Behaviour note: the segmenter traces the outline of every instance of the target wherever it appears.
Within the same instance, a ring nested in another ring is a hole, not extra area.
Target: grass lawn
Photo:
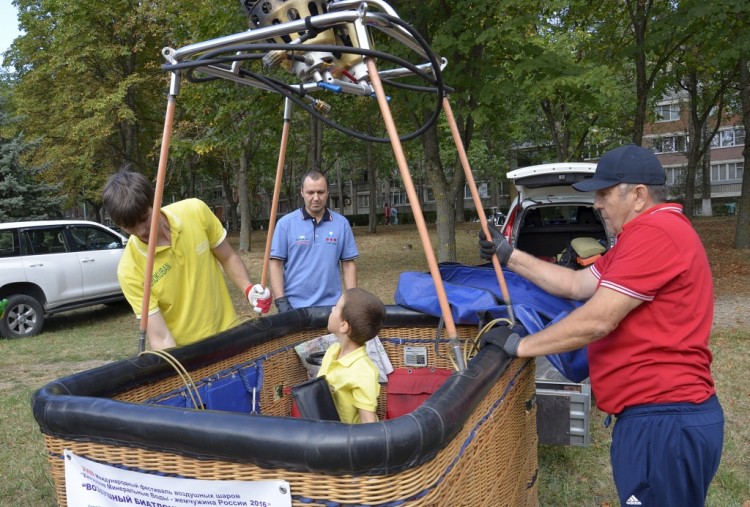
[[[3,444],[0,449],[0,506],[20,506],[41,507],[56,505],[42,436],[31,412],[30,399],[35,390],[54,379],[134,355],[137,351],[138,326],[129,307],[122,305],[96,307],[49,317],[42,335],[22,340],[0,340],[0,432]],[[750,300],[750,254],[730,249],[735,225],[734,218],[717,217],[696,220],[696,225],[706,245],[715,279],[717,300],[736,298],[738,310],[713,328],[712,343],[717,390],[724,406],[726,419],[725,445],[721,466],[709,492],[707,505],[715,507],[737,506],[750,507],[750,395],[750,356],[747,352],[750,341],[750,318],[746,317],[748,306],[738,306]],[[591,413],[591,445],[586,448],[541,446],[539,454],[539,502],[541,506],[619,506],[611,474],[609,459],[610,430],[603,428],[603,414],[594,408]],[[400,271],[427,271],[424,253],[415,227],[405,226],[378,227],[378,234],[368,234],[365,228],[354,228],[361,254],[357,265],[360,285],[381,297],[387,303],[393,304],[393,295]],[[459,224],[456,229],[458,262],[477,264],[476,241],[477,224]],[[254,281],[260,279],[265,234],[253,233],[250,253],[242,254]],[[232,289],[238,310],[247,315],[249,308],[240,292]]]

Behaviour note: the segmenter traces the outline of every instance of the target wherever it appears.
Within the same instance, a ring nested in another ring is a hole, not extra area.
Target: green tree
[[[701,2],[684,1],[680,2],[669,2],[649,0],[606,0],[602,2],[590,2],[578,1],[573,3],[575,18],[595,36],[590,39],[589,50],[598,53],[597,61],[606,62],[617,75],[622,83],[632,83],[629,93],[633,93],[634,101],[630,103],[629,116],[630,139],[634,144],[641,145],[645,126],[649,119],[650,108],[655,99],[659,99],[671,83],[664,80],[665,72],[674,60],[674,55],[700,30]]]
[[[727,10],[731,13],[727,18],[727,40],[733,41],[733,54],[737,61],[739,78],[733,91],[736,95],[736,110],[741,117],[745,132],[744,148],[742,153],[744,164],[744,172],[738,209],[737,224],[734,241],[734,247],[740,249],[750,249],[750,178],[747,173],[750,166],[750,106],[750,29],[750,5],[744,0],[732,0],[723,3],[727,5]]]
[[[464,147],[470,152],[474,134],[478,131],[498,133],[509,129],[515,116],[513,111],[519,95],[517,84],[513,82],[511,72],[527,44],[524,37],[534,20],[534,14],[538,9],[537,2],[506,1],[440,2],[422,2],[400,7],[400,15],[411,23],[425,38],[438,55],[447,59],[448,65],[443,75],[448,85],[454,89],[450,96],[450,102]],[[437,210],[437,257],[440,262],[455,260],[455,223],[459,199],[462,203],[465,177],[455,150],[450,158],[446,158],[444,146],[453,143],[443,116],[440,122],[419,138],[423,153],[420,163],[424,166],[426,178],[433,191]],[[424,122],[432,113],[433,99],[409,103],[409,110],[415,124]],[[492,122],[492,128],[485,127]]]
[[[186,174],[200,173],[221,182],[229,207],[227,214],[228,221],[240,229],[240,250],[250,250],[249,234],[251,221],[257,214],[261,190],[267,190],[268,180],[272,186],[278,152],[278,134],[282,116],[279,106],[282,102],[279,96],[269,97],[267,93],[223,81],[211,83],[189,83],[184,87],[178,103],[183,116],[175,128],[175,145],[171,159],[173,166],[191,169]],[[241,212],[238,218],[236,211],[238,206]],[[276,115],[279,121],[270,122]]]
[[[349,189],[344,187],[345,181],[361,182],[366,181],[368,185],[369,200],[368,219],[368,232],[376,234],[379,214],[383,212],[384,200],[389,201],[388,190],[384,189],[386,196],[382,194],[379,185],[385,182],[389,184],[397,179],[394,174],[398,172],[390,145],[352,138],[348,135],[337,130],[328,128],[323,133],[323,154],[324,170],[329,176],[330,185],[338,185],[340,196],[348,196],[356,208],[358,195],[350,195]],[[357,114],[352,114],[347,127],[370,136],[384,136],[382,121],[376,101],[368,98],[360,98],[348,96],[332,101],[333,107],[349,109],[356,108]],[[340,207],[343,211],[344,203],[340,202]]]
[[[738,90],[740,97],[742,116],[742,122],[746,133],[743,154],[744,168],[750,167],[750,138],[747,134],[750,130],[750,60],[744,53],[739,59],[740,76]],[[739,205],[737,227],[735,234],[734,245],[735,248],[750,249],[750,177],[745,169],[742,185],[741,194]]]
[[[688,113],[688,133],[684,212],[689,217],[693,217],[695,207],[696,175],[700,174],[702,183],[701,192],[703,199],[703,215],[711,216],[710,152],[712,141],[724,119],[729,86],[738,78],[736,59],[726,60],[726,46],[729,42],[725,38],[715,36],[722,33],[724,26],[723,22],[711,23],[707,21],[701,36],[693,39],[694,44],[689,44],[682,52],[671,69],[675,76],[677,89],[684,92]]]
[[[557,162],[580,160],[612,144],[621,144],[624,136],[623,125],[627,125],[624,112],[635,98],[608,59],[601,59],[601,53],[593,48],[597,38],[596,29],[582,22],[578,6],[570,7],[570,2],[550,2],[540,12],[533,28],[528,34],[525,58],[516,65],[513,76],[524,93],[523,104],[527,111],[525,118],[544,128],[534,128],[531,124],[525,131],[533,136],[524,140],[545,145],[551,140]]]
[[[175,125],[175,147],[172,151],[171,166],[190,178],[200,174],[220,182],[229,205],[226,215],[229,223],[240,227],[240,250],[249,250],[251,221],[260,209],[260,197],[275,168],[275,163],[269,163],[269,153],[277,154],[278,145],[276,141],[282,118],[280,106],[283,102],[279,96],[223,80],[206,79],[200,71],[183,73],[181,91],[177,101],[179,120]],[[181,2],[180,22],[172,32],[170,44],[177,48],[196,42],[205,42],[223,36],[246,30],[247,22],[239,4],[218,4],[214,2]],[[278,122],[268,121],[278,116]]]
[[[61,218],[64,198],[59,195],[59,185],[52,185],[43,182],[37,177],[43,172],[42,168],[29,168],[24,166],[21,161],[23,154],[35,148],[34,144],[24,142],[21,135],[9,140],[0,138],[0,222],[13,222],[27,220],[39,220]]]
[[[64,193],[73,201],[82,194],[92,202],[99,202],[100,189],[109,174],[128,163],[147,174],[152,171],[156,141],[160,136],[160,120],[163,116],[163,93],[166,88],[166,77],[159,69],[159,52],[171,23],[157,5],[129,0],[117,0],[110,2],[60,2],[56,0],[17,0],[20,27],[25,33],[16,39],[6,62],[12,64],[16,70],[15,102],[28,138],[41,140],[34,154],[35,163],[48,165],[47,181],[61,182]]]
[[[25,220],[41,220],[61,217],[63,197],[59,196],[59,185],[45,184],[40,176],[45,172],[43,167],[29,167],[23,163],[24,159],[37,148],[37,143],[28,143],[19,132],[18,118],[12,108],[13,83],[5,74],[0,81],[0,222],[11,222]]]

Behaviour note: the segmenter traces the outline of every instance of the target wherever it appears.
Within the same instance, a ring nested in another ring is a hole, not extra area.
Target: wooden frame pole
[[[292,102],[289,98],[285,98],[284,107],[284,114],[282,131],[282,135],[278,160],[271,209],[269,215],[269,220],[267,236],[264,254],[262,271],[260,284],[266,288],[269,274],[270,254],[273,235],[275,229],[276,219],[285,160],[291,121],[291,114]]]
[[[173,73],[167,104],[157,176],[154,193],[146,266],[144,274],[144,286],[138,345],[139,354],[145,350],[152,277],[162,201],[167,166],[174,118],[179,77],[176,73]]]
[[[437,262],[417,194],[411,177],[402,146],[375,63],[372,59],[367,58],[366,62],[371,83],[376,93],[377,99],[394,153],[410,203],[437,295],[447,334],[453,349],[459,371],[466,370],[466,362],[457,336],[457,332]]]
[[[486,238],[491,239],[488,225],[479,193],[471,170],[466,152],[447,96],[443,98],[443,110],[445,111],[464,172],[465,173],[466,181],[469,186],[482,229]],[[503,272],[497,256],[492,256],[492,263],[496,274],[503,299],[507,309],[508,315],[512,323],[515,324],[515,319],[509,292],[507,286]]]

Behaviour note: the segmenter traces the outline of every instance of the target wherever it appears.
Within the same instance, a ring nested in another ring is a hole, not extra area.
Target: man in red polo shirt
[[[480,253],[485,259],[497,255],[502,264],[557,296],[587,301],[563,320],[523,339],[508,328],[493,328],[483,340],[502,347],[510,356],[529,357],[565,352],[587,345],[591,384],[598,407],[617,418],[612,437],[611,456],[614,479],[622,505],[663,506],[702,506],[721,457],[724,421],[710,369],[712,357],[708,344],[713,314],[713,283],[705,249],[679,204],[666,203],[666,174],[652,152],[632,144],[609,151],[599,161],[593,177],[573,185],[579,191],[596,191],[595,203],[609,229],[618,236],[615,246],[588,269],[576,271],[541,260],[511,247],[500,233],[493,230],[493,242],[480,236]]]

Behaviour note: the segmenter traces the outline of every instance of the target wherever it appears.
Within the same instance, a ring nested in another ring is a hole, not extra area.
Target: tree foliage
[[[11,89],[10,83],[4,80],[0,84],[0,222],[8,222],[57,218],[62,216],[62,198],[58,195],[59,185],[45,184],[40,177],[44,171],[42,167],[27,167],[22,161],[24,154],[32,152],[37,148],[36,144],[26,142],[18,129],[18,121],[14,114],[9,101]]]
[[[750,55],[750,4],[743,0],[728,0],[721,4],[725,6],[727,14],[725,24],[727,34],[726,39],[733,42],[730,48],[731,53],[737,61],[738,73],[738,80],[732,88],[734,100],[734,110],[740,117],[745,130],[744,148],[742,153],[744,170],[744,174],[738,206],[737,221],[734,242],[734,247],[740,249],[750,249],[750,178],[747,171],[750,166],[750,119]]]
[[[541,145],[552,143],[554,156],[557,161],[570,161],[581,160],[607,148],[622,143],[622,124],[627,123],[626,106],[632,103],[633,95],[620,75],[615,72],[610,62],[597,48],[598,33],[590,26],[582,22],[580,9],[591,9],[589,5],[571,6],[569,2],[549,2],[546,6],[542,6],[533,25],[527,33],[524,57],[514,68],[513,78],[524,92],[521,103],[526,113],[518,118],[523,121],[530,121],[525,130],[531,134],[524,141]]]
[[[741,0],[703,1],[603,0],[599,2],[550,0],[425,0],[418,2],[389,2],[448,64],[442,76],[451,88],[448,99],[475,175],[496,181],[517,164],[584,159],[629,140],[641,145],[652,105],[666,92],[688,87],[694,140],[702,135],[701,125],[717,126],[707,113],[721,103],[734,113],[748,117],[747,85],[737,75],[750,48],[748,3]],[[12,112],[19,122],[0,128],[8,144],[13,140],[19,170],[35,181],[60,184],[58,194],[67,196],[67,206],[82,198],[97,206],[102,184],[111,173],[127,164],[151,176],[156,171],[169,76],[160,68],[162,46],[178,47],[245,30],[248,24],[240,4],[180,0],[158,4],[124,0],[64,3],[60,0],[17,0],[22,31],[4,60],[13,67]],[[259,212],[263,196],[270,196],[279,150],[283,105],[281,95],[221,81],[206,83],[182,79],[167,177],[170,191],[179,196],[196,195],[198,181],[218,180],[232,204],[230,215],[238,204],[244,229]],[[305,112],[294,111],[285,167],[282,199],[295,208],[301,172],[314,166],[333,176],[330,180],[399,177],[388,144],[362,143],[325,127],[321,134]],[[444,113],[434,127],[414,141],[404,143],[410,170],[418,186],[425,182],[432,188],[438,213],[438,260],[455,260],[454,221],[462,216],[464,177]],[[358,130],[385,137],[380,111],[370,97],[323,96],[332,105],[332,115]],[[390,106],[401,134],[423,124],[435,108],[436,96],[394,90]],[[375,47],[398,55],[406,49],[376,34]],[[381,201],[371,186],[371,231]],[[706,136],[691,157],[695,166],[708,148]]]
[[[48,164],[47,179],[61,183],[65,194],[72,196],[82,195],[93,202],[100,202],[100,190],[109,174],[127,164],[149,174],[163,106],[161,99],[166,81],[158,66],[158,54],[169,25],[154,4],[125,0],[106,2],[64,2],[57,0],[18,0],[20,26],[25,33],[15,40],[9,59],[17,73],[14,99],[18,113],[23,116],[24,130],[29,139],[40,139],[39,149],[33,154],[35,162]]]
[[[685,196],[696,196],[696,175],[700,175],[702,184],[700,193],[704,200],[704,215],[711,215],[710,151],[712,142],[721,125],[725,122],[730,85],[737,81],[739,68],[736,57],[732,53],[733,43],[724,37],[726,18],[726,10],[717,6],[700,5],[704,12],[700,17],[701,28],[690,40],[685,42],[676,52],[668,73],[673,91],[677,96],[686,97],[688,143],[687,144],[687,166],[685,172]],[[684,212],[689,218],[694,216],[694,199],[685,199]]]
[[[23,153],[34,148],[33,144],[25,143],[21,135],[11,140],[0,139],[0,222],[13,222],[17,221],[53,219],[62,217],[62,206],[64,199],[58,193],[60,185],[46,184],[37,177],[43,173],[42,168],[30,168],[22,165],[21,160]]]
[[[463,146],[470,150],[475,131],[491,132],[505,139],[509,138],[518,89],[512,83],[511,74],[518,55],[526,45],[525,37],[536,6],[535,2],[505,1],[477,1],[469,3],[457,1],[425,2],[398,5],[400,15],[411,22],[440,56],[447,59],[448,65],[443,75],[448,85],[454,89],[448,98]],[[444,116],[441,121],[420,138],[423,153],[421,163],[433,192],[437,209],[438,261],[455,261],[455,229],[456,209],[462,209],[465,178],[455,150],[447,159],[445,147],[454,143]],[[415,101],[410,107],[410,115],[416,123],[424,121],[431,113],[431,103]]]

